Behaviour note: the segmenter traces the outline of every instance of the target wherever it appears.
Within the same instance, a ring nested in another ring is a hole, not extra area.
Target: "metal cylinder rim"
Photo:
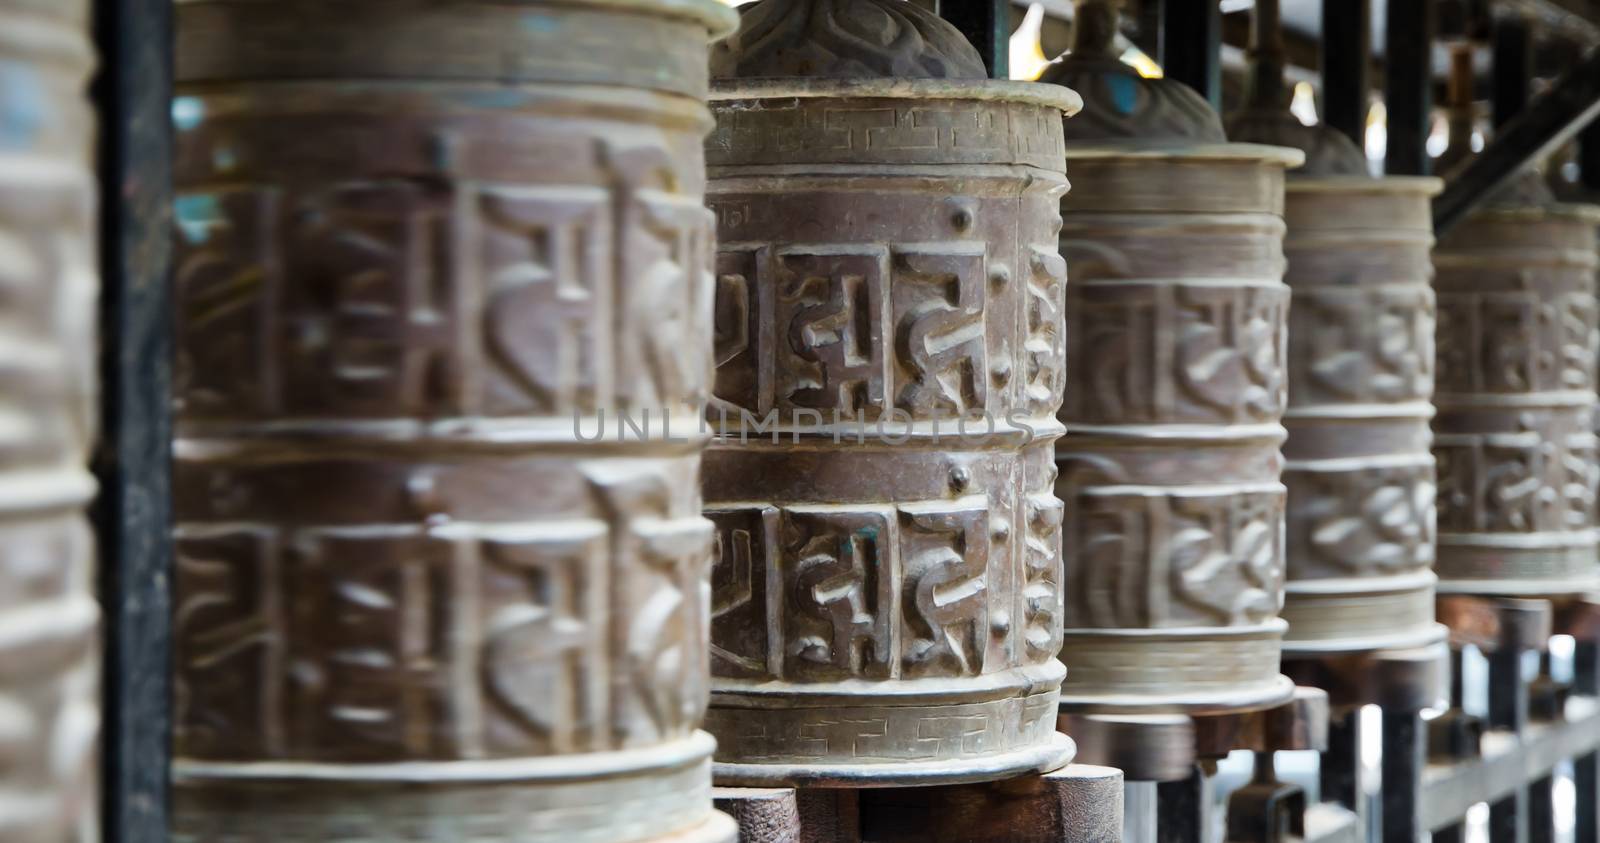
[[[1084,104],[1077,92],[1063,86],[1044,83],[990,80],[883,78],[820,78],[759,77],[712,79],[709,101],[714,104],[743,100],[779,99],[916,99],[923,100],[956,99],[1002,102],[1048,107],[1060,111],[1068,117],[1078,113]]]

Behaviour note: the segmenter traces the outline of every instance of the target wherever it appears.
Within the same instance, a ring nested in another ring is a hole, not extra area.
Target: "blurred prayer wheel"
[[[0,511],[0,766],[0,841],[27,843],[98,839],[99,609],[95,598],[94,541],[83,511],[96,492],[86,464],[97,431],[96,378],[96,184],[90,166],[96,124],[84,91],[96,59],[89,40],[90,8],[85,0],[0,0],[0,349]]]
[[[712,529],[699,513],[699,441],[648,426],[639,436],[593,436],[613,413],[700,415],[708,392],[712,218],[702,205],[707,41],[731,29],[734,13],[709,0],[437,0],[429,3],[189,0],[177,5],[178,434],[176,444],[176,841],[332,841],[336,839],[580,843],[732,841],[735,827],[710,805],[711,737],[698,730],[708,691],[706,586]]]
[[[1439,591],[1450,594],[1556,596],[1580,593],[1600,587],[1596,555],[1596,438],[1593,431],[1596,356],[1600,349],[1595,293],[1596,235],[1600,207],[1556,203],[1537,175],[1530,172],[1442,238],[1434,257],[1438,272],[1438,387],[1434,445],[1439,474]]]
[[[717,737],[717,783],[864,787],[991,779],[1065,765],[1074,747],[1054,730],[1061,662],[1060,502],[1052,494],[1055,411],[1062,398],[1064,265],[1056,248],[1059,198],[1065,190],[1060,126],[1080,100],[1062,87],[988,81],[975,50],[945,21],[899,0],[766,0],[745,11],[742,31],[714,53],[708,196],[719,226],[715,389],[710,416],[721,437],[707,453],[704,489],[708,516],[718,525],[712,627],[713,694],[706,727]]]
[[[1430,250],[1433,242],[1430,199],[1441,186],[1435,178],[1298,177],[1291,172],[1286,200],[1288,283],[1292,290],[1285,480],[1288,490],[1285,655],[1386,650],[1428,645],[1442,640],[1443,628],[1434,623],[1435,482],[1429,423],[1432,416],[1434,307]]]
[[[1442,186],[1436,178],[1368,177],[1366,155],[1348,137],[1326,126],[1304,126],[1287,108],[1277,0],[1260,0],[1253,10],[1253,85],[1249,104],[1228,122],[1231,139],[1301,149],[1307,160],[1288,174],[1285,202],[1287,282],[1291,289],[1284,481],[1288,490],[1285,658],[1423,647],[1444,641],[1445,629],[1434,622],[1435,482],[1429,423],[1432,417],[1434,309],[1430,252],[1433,242],[1430,199]]]
[[[1283,283],[1283,172],[1303,159],[1298,150],[1225,142],[1217,115],[1197,93],[1171,80],[1142,78],[1112,51],[1116,14],[1113,2],[1089,0],[1078,4],[1074,50],[1043,77],[1079,90],[1087,102],[1082,116],[1066,126],[1067,158],[1075,187],[1063,207],[1061,249],[1074,273],[1067,297],[1068,375],[1056,491],[1065,502],[1063,553],[1067,574],[1064,658],[1072,667],[1061,692],[1063,712],[1233,712],[1280,705],[1292,698],[1293,684],[1279,674],[1284,565],[1283,415],[1286,397],[1288,289]]]

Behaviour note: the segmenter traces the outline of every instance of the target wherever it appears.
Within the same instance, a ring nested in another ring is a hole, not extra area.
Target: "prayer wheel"
[[[0,840],[30,843],[99,839],[96,781],[99,710],[99,609],[94,597],[94,545],[84,511],[96,488],[85,465],[96,434],[96,183],[90,169],[95,126],[84,91],[95,60],[89,40],[89,4],[80,0],[0,0],[0,348],[0,508],[5,514],[0,526]]]
[[[710,0],[436,0],[430,3],[192,0],[177,4],[177,358],[174,840],[189,841],[427,840],[586,843],[732,841],[735,826],[710,805],[711,738],[699,729],[707,696],[711,524],[699,514],[699,440],[645,422],[631,435],[597,435],[613,418],[699,417],[709,390],[712,218],[703,205],[708,39],[730,31],[735,14]]]
[[[1600,207],[1557,203],[1536,173],[1529,172],[1442,238],[1434,257],[1438,273],[1438,413],[1434,425],[1434,451],[1439,471],[1439,591],[1448,594],[1542,596],[1576,595],[1600,587],[1596,559],[1596,440],[1592,424],[1596,399],[1595,370],[1600,338],[1595,299],[1596,235]]]
[[[1283,704],[1294,688],[1279,672],[1284,572],[1283,416],[1287,395],[1289,290],[1284,284],[1283,172],[1303,159],[1296,149],[1226,143],[1219,118],[1196,92],[1172,80],[1144,78],[1117,59],[1115,2],[1088,0],[1077,5],[1073,51],[1042,77],[1077,89],[1086,101],[1082,116],[1066,124],[1066,154],[1075,187],[1063,206],[1061,249],[1074,273],[1067,297],[1068,370],[1056,490],[1065,503],[1063,557],[1067,573],[1064,659],[1072,667],[1061,691],[1065,713],[1237,712]]]
[[[1230,139],[1299,148],[1307,160],[1288,174],[1285,203],[1287,282],[1292,291],[1288,338],[1288,387],[1284,479],[1288,491],[1286,529],[1285,657],[1334,655],[1437,645],[1444,640],[1445,628],[1434,622],[1435,481],[1429,424],[1432,417],[1434,308],[1430,198],[1442,187],[1436,178],[1369,177],[1365,154],[1346,135],[1325,126],[1305,126],[1288,111],[1277,0],[1260,0],[1253,11],[1251,103],[1228,121]]]
[[[1077,95],[1059,87],[988,80],[976,52],[949,23],[899,0],[765,0],[744,12],[742,30],[714,53],[712,107],[717,126],[707,145],[710,204],[717,215],[716,374],[704,484],[707,514],[717,525],[712,632],[713,691],[707,727],[717,738],[717,783],[862,787],[974,781],[1057,767],[1069,761],[1074,746],[1055,731],[1062,596],[1058,550],[1062,506],[1052,493],[1056,409],[1062,399],[1064,263],[1057,251],[1058,202],[1064,191],[1061,119],[1079,108]]]
[[[1292,290],[1285,481],[1288,491],[1285,655],[1401,649],[1440,642],[1445,630],[1434,622],[1435,482],[1430,431],[1433,384],[1434,295],[1430,285],[1432,234],[1430,198],[1441,186],[1434,178],[1297,177],[1293,172],[1287,186],[1287,281]]]

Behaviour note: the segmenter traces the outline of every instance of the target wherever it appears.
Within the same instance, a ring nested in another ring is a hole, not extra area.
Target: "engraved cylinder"
[[[0,0],[0,380],[0,656],[0,840],[37,843],[99,838],[96,781],[100,675],[93,539],[83,512],[96,487],[85,465],[96,434],[96,183],[90,169],[95,124],[84,90],[95,61],[89,39],[90,9],[85,0]]]
[[[1438,379],[1434,447],[1439,479],[1439,592],[1453,594],[1555,596],[1580,593],[1600,587],[1596,566],[1596,439],[1593,429],[1596,355],[1600,345],[1595,293],[1597,207],[1554,206],[1518,208],[1492,207],[1472,215],[1442,239],[1435,253],[1438,297],[1437,353]]]
[[[1434,623],[1435,480],[1429,424],[1432,417],[1434,310],[1430,197],[1440,190],[1436,178],[1290,178],[1286,198],[1286,279],[1293,295],[1289,328],[1289,389],[1284,479],[1288,490],[1286,599],[1282,614],[1288,624],[1285,657],[1425,646],[1442,640],[1443,628]]]
[[[1062,115],[1078,109],[1077,95],[1056,86],[924,79],[719,81],[712,95],[717,128],[708,144],[709,200],[717,215],[716,378],[711,417],[719,436],[706,455],[707,515],[717,524],[712,633],[713,695],[706,726],[718,739],[718,782],[868,786],[983,780],[1065,764],[1073,745],[1053,730],[1059,682],[1061,504],[1052,493],[1056,409],[1062,397],[1064,264],[1056,248],[1059,197],[1063,194]]]
[[[1073,142],[1067,152],[1075,188],[1065,205],[1060,247],[1075,276],[1067,297],[1068,375],[1056,488],[1066,507],[1061,537],[1067,574],[1064,658],[1072,665],[1061,694],[1063,711],[1232,711],[1275,705],[1290,699],[1293,685],[1277,671],[1285,623],[1278,617],[1283,598],[1285,490],[1281,480],[1286,395],[1288,290],[1284,283],[1284,170],[1302,160],[1295,149],[1248,145],[1098,146]]]
[[[733,823],[710,807],[710,737],[699,730],[708,691],[706,624],[711,525],[699,513],[699,440],[663,431],[659,414],[698,418],[708,394],[712,216],[703,206],[707,37],[731,29],[733,12],[707,0],[438,0],[429,3],[194,0],[178,3],[177,308],[175,841],[320,841],[336,839],[583,843],[732,841]],[[599,436],[617,415],[655,419],[628,436]]]

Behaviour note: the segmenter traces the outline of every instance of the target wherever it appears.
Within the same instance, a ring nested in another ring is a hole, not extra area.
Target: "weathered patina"
[[[1600,207],[1557,203],[1537,173],[1529,172],[1444,237],[1435,252],[1439,301],[1437,334],[1438,390],[1433,444],[1439,472],[1439,591],[1446,594],[1540,596],[1574,595],[1600,588],[1596,559],[1596,441],[1593,425],[1600,332],[1595,299],[1596,235]]]
[[[1430,198],[1442,187],[1437,179],[1368,176],[1366,155],[1346,135],[1324,125],[1306,126],[1289,111],[1283,78],[1285,61],[1277,0],[1260,0],[1252,11],[1252,87],[1247,105],[1227,122],[1232,140],[1299,148],[1306,162],[1289,172],[1285,200],[1287,283],[1291,289],[1284,481],[1287,487],[1286,659],[1438,645],[1446,630],[1434,623],[1435,481],[1429,424],[1432,417],[1434,308]]]
[[[1435,482],[1431,443],[1434,311],[1430,251],[1433,241],[1429,200],[1439,189],[1438,180],[1421,178],[1296,178],[1292,173],[1287,188],[1287,281],[1292,290],[1285,480],[1288,490],[1287,543],[1286,656],[1424,646],[1442,641],[1443,629],[1434,623]]]
[[[699,513],[699,439],[662,429],[661,413],[697,418],[709,393],[712,218],[702,204],[707,38],[731,30],[733,13],[709,0],[440,1],[427,3],[195,0],[178,4],[177,381],[174,840],[189,841],[465,840],[570,843],[732,841],[734,825],[710,805],[710,737],[698,730],[707,698],[708,577],[713,527]],[[634,432],[615,429],[619,415],[656,418]]]
[[[707,727],[718,739],[718,783],[877,786],[984,780],[1061,766],[1071,757],[1072,743],[1055,732],[1062,598],[1059,540],[1062,506],[1053,493],[1052,447],[1064,380],[1062,303],[1067,274],[1056,244],[1063,173],[1061,118],[1078,110],[1077,95],[1058,87],[986,80],[976,53],[946,22],[897,0],[764,0],[745,13],[744,28],[715,57],[712,105],[718,126],[708,142],[709,202],[717,214],[716,381],[710,418],[720,437],[705,457],[706,514],[718,525],[712,634],[713,692]]]
[[[1289,289],[1283,284],[1283,172],[1304,159],[1296,149],[1226,143],[1218,117],[1196,92],[1172,80],[1142,78],[1113,51],[1117,11],[1112,0],[1084,0],[1078,3],[1074,50],[1043,75],[1083,93],[1084,116],[1066,124],[1066,153],[1075,188],[1063,207],[1061,250],[1074,272],[1067,299],[1068,369],[1056,489],[1066,506],[1062,530],[1067,593],[1064,657],[1072,667],[1062,689],[1062,711],[1121,713],[1165,711],[1221,713],[1280,705],[1292,698],[1292,684],[1279,674],[1284,568],[1283,415],[1287,398]]]
[[[96,435],[96,183],[90,169],[95,123],[84,91],[95,62],[89,39],[89,4],[83,0],[0,0],[0,384],[0,662],[0,841],[54,843],[99,837],[96,783],[100,675],[93,539],[83,511],[95,492],[85,464]]]

